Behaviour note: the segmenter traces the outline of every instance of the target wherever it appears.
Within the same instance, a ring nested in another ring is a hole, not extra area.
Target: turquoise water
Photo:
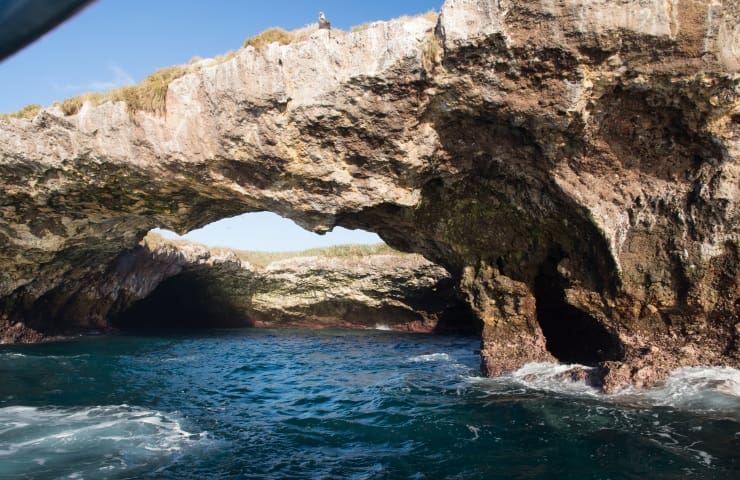
[[[568,367],[537,363],[500,379],[481,379],[478,374],[478,340],[472,337],[407,335],[388,332],[323,332],[254,330],[169,333],[160,335],[83,338],[65,343],[20,347],[0,347],[0,479],[244,478],[347,479],[731,479],[740,478],[740,371],[729,369],[686,369],[678,372],[661,388],[606,397],[584,384],[568,382],[557,375]]]

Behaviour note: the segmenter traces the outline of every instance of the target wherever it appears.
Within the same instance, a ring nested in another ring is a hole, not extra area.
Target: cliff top
[[[49,108],[58,109],[65,116],[77,114],[86,102],[94,106],[109,102],[124,102],[130,114],[134,114],[138,111],[160,113],[164,111],[168,87],[171,82],[189,73],[195,73],[205,68],[216,66],[231,60],[245,50],[259,51],[273,44],[280,45],[290,45],[307,41],[320,30],[316,22],[288,32],[280,27],[270,27],[259,33],[246,39],[241,48],[210,58],[193,57],[188,65],[175,65],[162,68],[148,75],[140,84],[123,86],[106,92],[87,92],[55,103]],[[15,112],[0,113],[0,120],[21,119],[32,119],[46,107],[36,104],[30,104]],[[332,29],[330,34],[333,38],[350,36],[366,30],[372,26],[384,22],[368,22],[350,28],[350,30]],[[388,22],[408,22],[418,19],[426,20],[431,24],[436,24],[439,14],[434,9],[422,14],[399,17]]]
[[[151,232],[142,240],[141,245],[153,252],[164,249],[175,249],[182,252],[192,252],[201,258],[204,254],[213,259],[233,260],[237,259],[248,263],[254,268],[259,270],[267,268],[279,262],[289,261],[305,263],[306,260],[313,261],[317,259],[337,259],[350,262],[356,262],[369,257],[388,256],[409,258],[418,256],[420,262],[425,262],[421,256],[400,252],[383,243],[367,245],[357,244],[350,244],[288,252],[273,252],[240,250],[221,247],[211,247],[201,244],[184,240],[168,239],[156,233]]]

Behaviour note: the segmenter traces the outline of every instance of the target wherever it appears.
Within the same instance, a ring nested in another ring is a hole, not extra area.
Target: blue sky
[[[359,230],[350,230],[339,227],[324,235],[319,235],[303,229],[291,221],[269,212],[259,212],[246,214],[236,217],[220,220],[200,229],[192,231],[181,237],[172,232],[157,229],[157,233],[169,238],[182,238],[212,246],[220,246],[244,250],[271,251],[297,251],[340,244],[369,244],[383,242],[377,235]]]
[[[3,88],[0,97],[0,112],[12,112],[34,102],[44,106],[87,91],[105,91],[127,84],[138,83],[148,74],[162,67],[189,62],[194,55],[205,58],[238,49],[246,39],[271,26],[279,26],[289,30],[315,22],[319,11],[324,11],[334,27],[344,29],[370,21],[391,19],[405,14],[413,14],[440,9],[443,0],[380,0],[366,1],[314,0],[274,0],[270,1],[228,0],[99,0],[33,44],[0,63],[0,76]],[[274,215],[252,215],[230,222],[213,233],[198,233],[199,241],[237,248],[265,250],[294,250],[335,243],[370,243],[379,241],[378,236],[339,229],[322,237],[305,232],[288,220],[276,219]]]

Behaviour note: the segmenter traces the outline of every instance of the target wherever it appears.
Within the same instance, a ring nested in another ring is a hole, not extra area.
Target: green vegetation
[[[0,114],[0,120],[8,120],[11,118],[18,118],[33,119],[36,115],[40,111],[42,107],[37,104],[33,104],[25,107],[15,112],[6,114]]]

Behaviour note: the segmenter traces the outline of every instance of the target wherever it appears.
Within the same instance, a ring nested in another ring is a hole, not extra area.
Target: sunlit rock
[[[665,2],[568,0],[564,1],[448,0],[436,25],[423,18],[372,24],[365,31],[343,34],[320,32],[302,43],[242,49],[229,61],[201,65],[169,84],[164,113],[130,112],[122,102],[88,106],[66,118],[58,109],[47,109],[32,119],[0,123],[0,240],[2,333],[28,328],[40,332],[90,325],[105,326],[92,307],[77,309],[120,251],[133,247],[156,225],[182,232],[240,212],[269,210],[290,218],[309,229],[323,232],[335,225],[372,230],[397,249],[417,252],[447,268],[483,324],[484,370],[498,372],[557,351],[594,352],[591,362],[606,362],[608,390],[632,382],[650,385],[678,365],[740,365],[737,189],[740,184],[740,84],[738,68],[739,3],[700,1]],[[591,342],[597,333],[606,349],[557,344],[565,337]],[[548,318],[555,312],[576,312],[577,322],[568,317]],[[547,338],[553,327],[566,333]],[[492,305],[501,297],[510,307]],[[499,358],[521,359],[497,365]]]

